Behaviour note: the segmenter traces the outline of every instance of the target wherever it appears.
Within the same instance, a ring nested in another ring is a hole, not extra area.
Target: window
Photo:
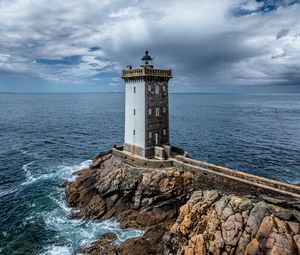
[[[166,90],[165,84],[163,87],[163,92],[167,91]]]
[[[156,116],[159,116],[159,108],[156,108]]]
[[[163,135],[167,135],[167,130],[165,129],[163,129]]]
[[[135,133],[135,128],[133,131],[133,135],[135,135],[136,131]]]
[[[155,86],[155,94],[159,94],[159,86]]]
[[[158,145],[159,143],[159,134],[157,131],[155,134],[155,145]]]
[[[134,85],[134,93],[136,93],[136,87]]]
[[[152,137],[152,132],[150,131],[148,135],[149,139],[153,138]]]
[[[136,109],[133,110],[133,115],[136,115]]]
[[[152,113],[152,109],[150,107],[148,110],[148,114],[151,115]]]
[[[148,91],[151,92],[151,85],[148,85]]]
[[[163,107],[163,113],[166,113],[166,107]]]

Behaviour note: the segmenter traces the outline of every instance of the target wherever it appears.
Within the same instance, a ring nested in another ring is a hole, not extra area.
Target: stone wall
[[[176,157],[166,160],[148,159],[125,152],[120,148],[112,150],[112,154],[120,158],[124,162],[133,166],[149,168],[160,168],[175,167],[180,170],[189,171],[195,175],[198,179],[203,181],[198,182],[196,189],[215,189],[227,194],[233,193],[239,195],[267,195],[279,197],[287,197],[300,199],[300,187],[273,180],[237,171],[227,168],[196,160],[183,156],[176,155]]]
[[[164,144],[169,144],[169,125],[168,102],[168,80],[161,79],[154,77],[152,79],[148,79],[145,84],[146,88],[145,91],[146,95],[145,96],[146,100],[145,113],[146,118],[145,119],[146,134],[145,138],[147,147]],[[155,133],[157,133],[159,137],[158,138],[158,142],[156,145],[155,137]],[[156,114],[156,109],[160,110],[158,116]],[[149,132],[151,132],[151,137],[149,137]],[[158,89],[158,93],[156,93],[156,89]]]
[[[282,193],[288,195],[289,193],[298,194],[300,199],[300,187],[277,181],[241,172],[220,166],[215,165],[185,157],[177,156],[177,164],[182,165],[186,167],[190,167],[191,166],[195,167],[200,171],[209,170],[214,173],[224,175],[231,179],[237,179],[245,183],[249,182],[253,184],[254,182],[258,190],[263,189],[267,187],[269,190],[274,189],[278,189],[282,191]]]
[[[195,175],[196,175],[198,180],[204,180],[199,182],[198,183],[196,189],[214,189],[218,190],[224,194],[234,194],[242,196],[247,195],[253,195],[258,196],[263,194],[263,195],[279,197],[287,197],[300,199],[300,194],[285,191],[278,188],[274,188],[268,185],[267,183],[264,185],[257,183],[254,181],[249,181],[240,177],[235,177],[228,174],[224,173],[217,172],[209,169],[202,168],[188,164],[178,161],[174,161],[174,167],[187,171],[189,171]]]

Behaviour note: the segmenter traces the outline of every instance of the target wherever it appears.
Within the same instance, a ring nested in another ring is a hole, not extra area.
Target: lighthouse
[[[161,69],[154,68],[153,58],[150,56],[147,50],[141,60],[142,62],[139,68],[132,69],[130,65],[128,70],[122,70],[122,77],[125,82],[125,129],[124,150],[135,155],[148,158],[166,158],[170,152],[171,148],[169,145],[169,128],[168,83],[172,76],[171,70]]]

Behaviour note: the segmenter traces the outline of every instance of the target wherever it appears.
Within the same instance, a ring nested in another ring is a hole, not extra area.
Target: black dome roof
[[[152,60],[151,56],[149,54],[148,56],[149,52],[147,51],[144,53],[147,55],[143,56],[144,57],[140,60],[144,61],[148,61]]]

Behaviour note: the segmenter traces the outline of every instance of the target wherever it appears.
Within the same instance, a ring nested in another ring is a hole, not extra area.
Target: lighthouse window
[[[156,116],[159,116],[159,108],[156,108]]]
[[[155,86],[155,94],[159,94],[159,86]]]
[[[149,139],[153,138],[152,137],[152,132],[148,132],[150,133],[147,135],[149,135]]]
[[[151,115],[152,113],[152,109],[150,107],[148,110],[148,114]]]
[[[136,115],[136,109],[133,110],[133,115]]]
[[[166,113],[166,107],[163,107],[163,113]]]
[[[134,85],[134,93],[136,93],[136,87]]]
[[[165,129],[163,129],[163,135],[167,135],[167,130]]]
[[[148,85],[148,91],[151,92],[151,85]]]

